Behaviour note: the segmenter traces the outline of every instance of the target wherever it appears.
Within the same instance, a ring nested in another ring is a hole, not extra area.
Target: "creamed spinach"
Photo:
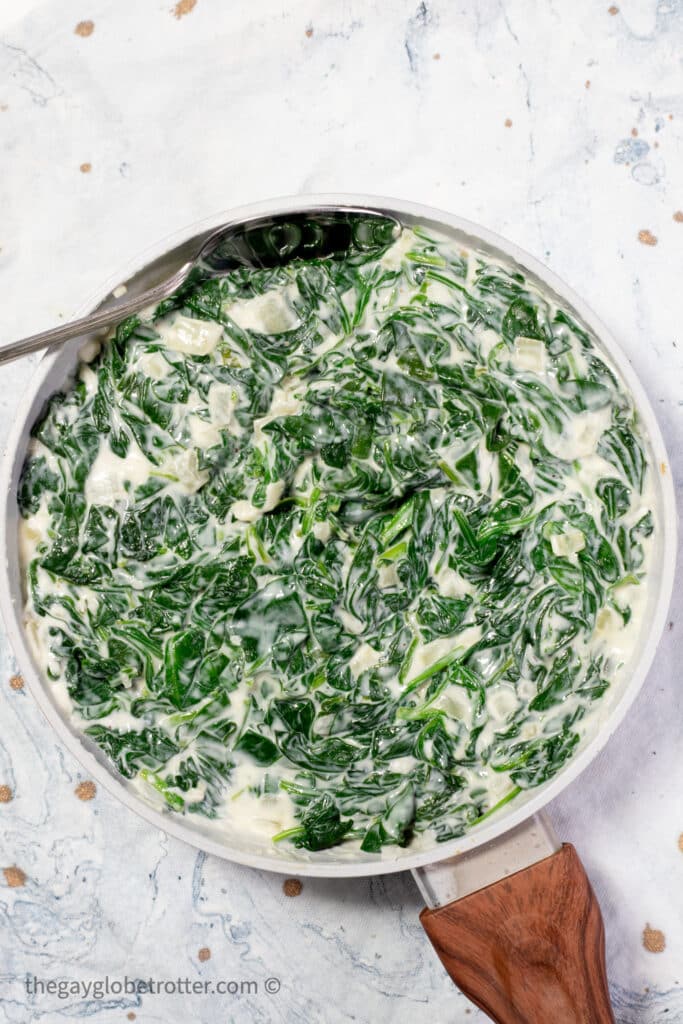
[[[74,720],[122,774],[178,812],[212,818],[223,828],[260,826],[274,838],[313,851],[355,841],[370,853],[426,834],[442,841],[458,835],[516,795],[551,778],[577,750],[590,712],[617,678],[637,638],[653,519],[647,492],[650,469],[633,402],[611,365],[576,319],[533,286],[520,271],[415,227],[384,251],[211,277],[202,273],[148,315],[127,319],[80,367],[74,383],[52,399],[34,430],[19,492],[27,597],[27,627],[48,678],[66,693]]]

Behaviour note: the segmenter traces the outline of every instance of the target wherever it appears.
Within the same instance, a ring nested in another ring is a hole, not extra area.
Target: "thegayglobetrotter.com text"
[[[217,995],[242,996],[277,995],[282,987],[279,978],[271,977],[261,980],[240,978],[199,980],[195,978],[181,977],[161,979],[153,978],[112,978],[108,976],[99,979],[79,980],[65,978],[57,979],[44,979],[31,974],[26,976],[26,991],[29,996],[55,996],[60,999],[78,998],[101,1000],[111,996],[136,995]]]

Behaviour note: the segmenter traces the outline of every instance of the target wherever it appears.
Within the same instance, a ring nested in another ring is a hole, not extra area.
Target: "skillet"
[[[644,681],[664,625],[672,587],[675,544],[675,508],[669,462],[654,413],[633,369],[605,327],[567,286],[531,256],[483,228],[443,212],[403,201],[356,195],[334,195],[275,200],[221,214],[165,240],[133,261],[82,307],[83,314],[112,301],[112,291],[124,282],[129,294],[158,284],[161,266],[172,266],[175,249],[219,224],[247,222],[261,217],[300,214],[326,207],[378,210],[408,226],[421,223],[489,256],[517,264],[532,282],[567,306],[613,361],[635,400],[654,469],[654,503],[659,538],[652,559],[650,597],[641,625],[640,643],[620,692],[604,699],[599,718],[576,755],[546,785],[527,792],[459,839],[414,849],[384,851],[380,856],[334,849],[312,855],[238,835],[217,838],[213,832],[150,805],[106,762],[102,754],[73,726],[36,665],[23,628],[23,602],[17,540],[17,487],[31,428],[48,397],[61,387],[73,372],[84,338],[76,339],[43,359],[32,381],[9,440],[2,474],[4,502],[0,515],[3,584],[0,601],[10,640],[33,696],[60,737],[94,779],[142,817],[171,834],[218,856],[251,866],[290,874],[351,877],[411,869],[428,906],[420,918],[444,965],[458,985],[493,1019],[506,1022],[612,1021],[604,965],[604,935],[599,908],[574,847],[558,844],[541,809],[571,783],[603,748],[627,712]]]

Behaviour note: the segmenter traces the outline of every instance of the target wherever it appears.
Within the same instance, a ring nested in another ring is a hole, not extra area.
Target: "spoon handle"
[[[154,306],[174,292],[185,280],[191,268],[191,264],[185,264],[174,275],[155,287],[124,301],[115,300],[105,308],[84,317],[33,335],[0,348],[0,365],[4,364],[40,350],[59,347],[71,339],[89,334],[108,327],[149,306]]]

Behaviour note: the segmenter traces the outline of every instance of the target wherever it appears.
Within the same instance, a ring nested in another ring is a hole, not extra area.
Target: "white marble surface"
[[[683,480],[683,337],[680,324],[683,227],[672,215],[683,208],[683,4],[678,0],[618,0],[613,14],[608,0],[458,0],[344,0],[340,3],[202,0],[183,18],[173,17],[172,0],[1,1],[0,22],[0,342],[29,333],[64,317],[133,254],[179,226],[223,208],[279,194],[353,190],[401,196],[440,206],[487,225],[535,253],[583,294],[622,342],[658,411],[678,481]],[[307,881],[296,899],[283,896],[281,878],[211,859],[140,822],[102,791],[89,803],[74,797],[80,767],[63,751],[27,694],[7,685],[16,665],[2,639],[0,673],[0,784],[10,787],[14,799],[0,806],[0,860],[25,872],[24,886],[0,885],[0,1022],[121,1022],[134,1012],[139,1022],[409,1022],[484,1021],[445,977],[417,923],[420,900],[409,874],[359,881]],[[620,1024],[683,1022],[683,771],[680,666],[683,607],[679,588],[655,665],[628,719],[593,766],[550,809],[560,835],[577,844],[597,890],[605,915],[612,991]],[[48,980],[135,977],[256,980],[262,989],[257,996],[30,997],[23,983],[27,972]],[[36,361],[2,370],[0,429],[3,439]],[[641,942],[646,922],[666,935],[664,952],[648,953]],[[268,977],[282,979],[278,995],[263,992]],[[80,20],[95,22],[90,36],[74,34]],[[656,246],[638,241],[642,229],[657,237]]]

